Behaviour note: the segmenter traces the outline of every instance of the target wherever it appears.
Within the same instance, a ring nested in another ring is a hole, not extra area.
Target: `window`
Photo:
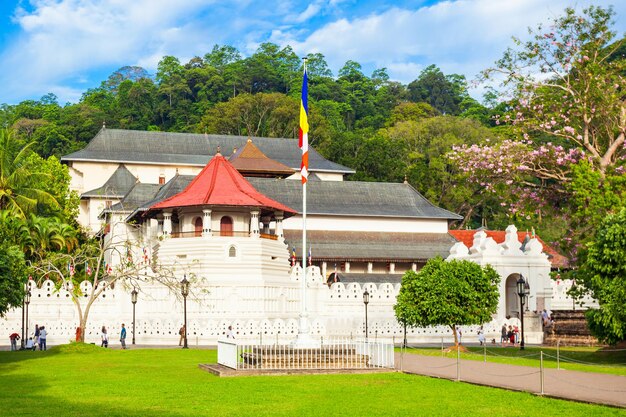
[[[235,258],[237,255],[237,251],[235,246],[230,246],[229,251],[229,255],[227,255],[231,258]]]
[[[225,216],[221,218],[220,223],[220,236],[233,236],[233,222],[232,218],[228,216]]]
[[[203,222],[201,217],[197,217],[194,222],[194,230],[195,234],[193,234],[197,237],[202,236],[203,226]]]
[[[161,185],[165,184],[165,176],[166,175],[162,174],[159,176],[159,180],[158,184]]]

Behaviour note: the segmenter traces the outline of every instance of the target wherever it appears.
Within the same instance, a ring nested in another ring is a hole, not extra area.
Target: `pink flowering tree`
[[[564,185],[570,177],[573,165],[579,162],[586,155],[578,149],[566,149],[562,146],[549,143],[544,145],[536,146],[529,140],[516,141],[508,139],[492,144],[488,142],[482,145],[469,145],[456,146],[448,155],[448,159],[460,174],[465,177],[466,182],[475,186],[485,194],[491,194],[497,199],[497,203],[508,213],[508,218],[522,224],[541,220],[546,216],[554,216],[568,192]]]
[[[612,9],[591,6],[583,10],[583,16],[578,16],[573,8],[567,8],[564,15],[554,19],[549,27],[538,26],[537,30],[529,29],[531,40],[524,42],[514,39],[517,49],[508,49],[494,67],[485,70],[482,74],[483,80],[494,79],[501,81],[503,97],[509,101],[510,112],[498,117],[496,123],[507,123],[514,127],[525,139],[542,137],[567,149],[577,149],[589,156],[593,167],[603,174],[623,164],[626,151],[624,145],[626,130],[626,80],[626,62],[620,49],[624,39],[614,43],[615,33],[610,28],[614,14]],[[562,165],[553,164],[560,169]]]
[[[495,124],[506,127],[511,139],[498,142],[484,142],[480,145],[455,147],[448,155],[454,169],[466,177],[466,181],[479,185],[483,192],[497,196],[499,203],[507,212],[507,216],[523,226],[524,220],[553,230],[548,237],[562,242],[579,242],[589,236],[603,216],[626,203],[626,188],[624,184],[626,113],[626,83],[624,79],[626,64],[623,41],[614,42],[615,33],[610,30],[613,10],[591,6],[578,16],[572,8],[566,8],[564,15],[553,20],[548,28],[529,29],[531,39],[525,43],[515,38],[516,49],[508,49],[495,66],[482,72],[482,80],[500,80],[504,112],[495,118]]]

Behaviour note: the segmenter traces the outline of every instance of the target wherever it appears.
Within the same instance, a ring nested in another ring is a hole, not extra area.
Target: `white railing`
[[[315,370],[389,368],[394,368],[394,348],[392,342],[376,341],[357,341],[345,339],[347,340],[326,341],[318,348],[295,348],[291,345],[269,344],[265,345],[255,344],[236,344],[230,341],[218,341],[218,363],[231,368],[241,370]]]
[[[230,340],[226,341],[220,340],[218,343],[218,364],[234,369],[237,369],[238,348],[236,342]]]

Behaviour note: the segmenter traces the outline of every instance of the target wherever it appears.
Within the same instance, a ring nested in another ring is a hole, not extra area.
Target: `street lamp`
[[[525,350],[524,329],[524,306],[527,298],[530,292],[530,287],[521,274],[516,283],[517,294],[520,298],[520,311],[521,327],[521,331],[520,350]]]
[[[137,301],[138,295],[136,288],[133,288],[133,290],[131,293],[131,301],[133,305],[133,309],[132,332],[132,345],[135,345],[135,309]]]
[[[365,306],[365,339],[367,343],[368,337],[368,323],[367,312],[367,308],[369,301],[370,294],[368,293],[367,288],[363,294],[363,302]]]
[[[186,303],[186,299],[189,293],[189,282],[186,278],[185,274],[184,277],[180,284],[181,284],[181,293],[184,299],[184,342],[183,349],[188,349],[187,332],[187,324]]]
[[[25,342],[25,338],[28,338],[28,309],[30,301],[31,295],[31,294],[30,290],[26,292],[24,300],[25,307],[25,337],[22,338],[22,347],[24,347]]]

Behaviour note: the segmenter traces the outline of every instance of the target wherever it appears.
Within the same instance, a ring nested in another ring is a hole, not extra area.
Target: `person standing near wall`
[[[39,345],[40,328],[39,327],[37,323],[35,326],[34,338],[33,336],[35,348]]]
[[[179,342],[179,346],[181,346],[185,336],[186,328],[184,324],[183,325],[179,330],[179,337],[180,335]]]
[[[11,351],[17,351],[17,340],[21,339],[20,338],[20,336],[16,333],[14,332],[9,336],[11,345]]]
[[[47,350],[47,346],[46,342],[47,336],[47,332],[44,325],[39,328],[39,349],[40,351],[44,350],[43,351]]]
[[[127,333],[124,322],[123,324],[122,322],[122,327],[120,335],[120,340],[122,348],[122,349],[126,349],[126,345],[125,341]]]
[[[103,347],[107,348],[108,346],[108,336],[106,327],[103,324],[101,331],[101,347]]]

